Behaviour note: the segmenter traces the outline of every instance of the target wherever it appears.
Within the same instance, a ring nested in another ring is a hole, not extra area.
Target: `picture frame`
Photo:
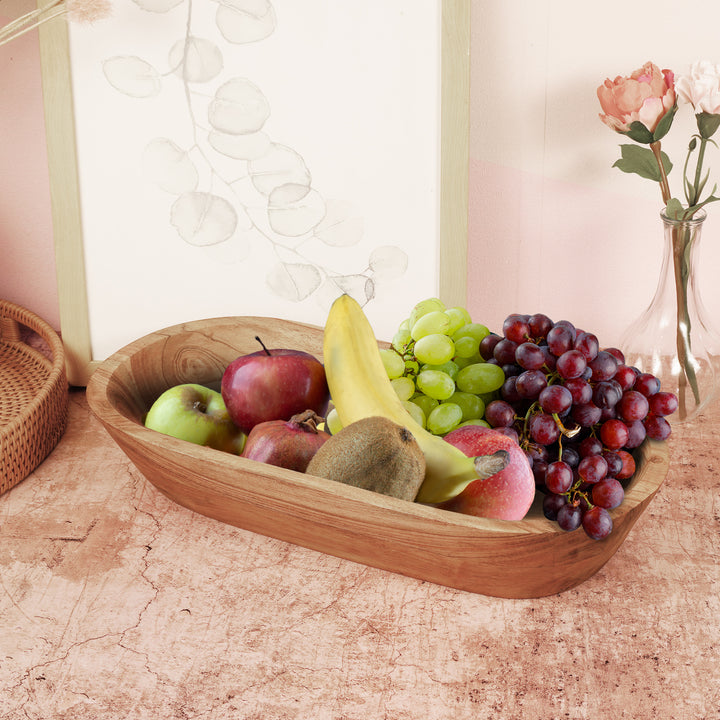
[[[72,386],[85,386],[91,374],[110,352],[99,352],[94,348],[91,321],[91,300],[88,285],[92,279],[87,262],[89,239],[84,216],[92,202],[83,196],[78,148],[80,141],[75,99],[78,79],[73,72],[71,60],[71,33],[64,22],[52,22],[40,27],[40,44],[52,212],[55,243],[61,335],[66,350],[68,378]],[[437,185],[438,220],[437,233],[437,293],[449,305],[464,305],[467,297],[466,276],[468,214],[468,167],[470,72],[470,0],[438,0],[439,65],[438,76],[440,101],[437,144],[439,177]],[[155,329],[176,323],[174,318],[169,318],[165,324],[159,323]],[[416,173],[418,168],[403,166],[403,172]],[[132,289],[119,287],[116,291],[128,295]],[[420,299],[433,293],[430,289],[416,297]],[[138,328],[137,336],[145,334],[144,328]]]

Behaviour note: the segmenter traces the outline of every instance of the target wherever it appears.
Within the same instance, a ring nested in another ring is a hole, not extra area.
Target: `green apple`
[[[145,426],[151,429],[173,437],[197,444],[240,455],[245,447],[246,435],[231,421],[221,394],[207,387],[198,384],[188,383],[172,387],[162,393],[153,404],[145,419]]]

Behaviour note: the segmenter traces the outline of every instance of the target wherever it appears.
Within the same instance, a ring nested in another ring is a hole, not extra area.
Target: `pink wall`
[[[42,317],[55,327],[59,328],[59,320],[49,188],[37,34],[32,32],[0,48],[0,297],[24,306]],[[8,18],[0,17],[0,24],[5,24]]]
[[[485,31],[491,8],[499,8],[482,0],[473,0],[473,16],[470,178],[470,230],[468,260],[468,306],[474,318],[496,329],[509,312],[544,312],[556,318],[565,317],[597,333],[605,345],[617,344],[621,330],[636,317],[652,297],[661,259],[662,241],[657,197],[640,186],[644,182],[611,169],[619,142],[597,120],[593,86],[588,91],[586,77],[569,101],[580,132],[576,139],[563,136],[563,145],[547,145],[542,151],[547,158],[562,157],[568,139],[573,140],[574,163],[561,178],[529,170],[517,162],[488,159],[488,148],[495,147],[488,114],[487,64],[501,48],[490,47]],[[0,278],[0,297],[22,304],[59,327],[59,320],[37,39],[32,34],[0,48]],[[720,284],[714,279],[720,258],[720,244],[713,241],[720,223],[720,210],[711,207],[704,237],[700,283],[711,318],[720,315]],[[585,74],[595,78],[605,71],[607,50],[597,47],[595,66]],[[578,97],[586,98],[587,107],[579,105]],[[520,66],[512,71],[521,77]]]
[[[474,319],[497,330],[507,314],[543,312],[555,320],[566,319],[596,334],[604,346],[619,345],[621,333],[647,306],[655,291],[662,259],[663,237],[658,202],[632,199],[618,192],[613,194],[584,185],[565,182],[482,161],[471,155],[468,272],[468,307]],[[711,266],[705,264],[702,281],[709,291],[716,290]],[[707,221],[704,235],[711,233],[711,216]],[[707,294],[717,304],[716,294]]]

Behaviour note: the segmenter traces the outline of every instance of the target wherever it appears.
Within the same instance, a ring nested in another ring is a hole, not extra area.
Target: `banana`
[[[342,426],[370,416],[383,416],[405,427],[413,434],[424,454],[426,462],[426,476],[416,499],[420,503],[439,504],[459,494],[472,481],[479,478],[487,478],[503,469],[508,463],[507,453],[471,458],[441,438],[430,433],[415,421],[403,406],[392,386],[383,365],[378,344],[368,319],[357,301],[345,294],[336,299],[330,309],[324,331],[324,365],[331,396]]]

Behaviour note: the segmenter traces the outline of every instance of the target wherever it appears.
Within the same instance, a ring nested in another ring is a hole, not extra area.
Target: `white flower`
[[[696,62],[691,66],[689,74],[680,76],[676,79],[675,88],[680,99],[692,105],[696,113],[720,114],[720,65],[705,60]]]

